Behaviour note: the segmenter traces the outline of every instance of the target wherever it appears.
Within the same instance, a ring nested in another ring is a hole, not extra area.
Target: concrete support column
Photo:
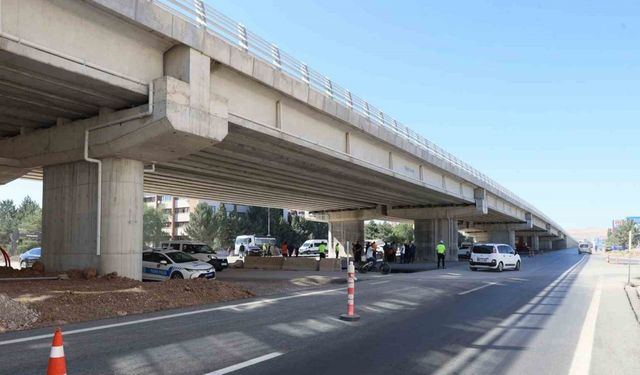
[[[457,220],[453,219],[428,219],[426,220],[415,220],[415,227],[414,232],[416,248],[416,261],[436,261],[437,258],[435,248],[439,241],[443,240],[447,249],[447,261],[458,261],[458,229]]]
[[[350,247],[358,240],[364,248],[364,220],[354,220],[350,221],[345,221],[329,222],[329,233],[328,238],[330,250],[329,253],[329,257],[335,257],[335,252],[334,250],[336,241],[339,245],[340,243],[341,251],[340,256],[352,255],[350,252],[351,249],[347,247],[347,240]]]
[[[98,170],[97,165],[82,161],[59,165],[43,167],[43,261],[47,271],[61,271],[95,266],[101,274],[116,272],[120,275],[141,280],[142,221],[143,209],[143,164],[139,161],[120,159],[104,159],[102,178],[101,256],[96,255],[97,188]]]
[[[516,242],[516,237],[515,230],[510,229],[506,224],[503,229],[498,227],[490,229],[488,233],[488,241],[494,243],[500,243],[507,244],[515,248]]]
[[[72,163],[43,167],[43,199],[42,260],[45,266],[45,270],[56,272],[71,269],[79,269],[87,267],[97,267],[98,263],[96,252],[96,231],[97,165],[82,161]]]
[[[142,275],[143,217],[143,165],[141,161],[122,159],[104,159],[103,163],[102,182],[102,214],[101,253],[98,271],[102,274],[114,272],[133,279],[140,280]]]
[[[532,239],[532,243],[530,244],[530,248],[537,251],[538,250],[540,249],[540,240],[538,235],[532,235],[531,238]]]
[[[539,241],[539,245],[538,250],[551,250],[552,248],[552,241],[549,239],[544,238],[540,238]]]
[[[567,247],[567,241],[564,239],[560,239],[552,241],[552,249],[555,250],[559,250],[566,249]]]

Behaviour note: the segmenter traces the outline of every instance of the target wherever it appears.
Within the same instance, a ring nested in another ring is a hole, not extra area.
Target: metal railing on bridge
[[[312,69],[305,63],[298,60],[249,30],[243,25],[233,20],[202,0],[152,0],[171,12],[182,17],[193,24],[205,28],[210,32],[277,69],[296,79],[306,83],[312,88],[322,93],[326,96],[364,116],[372,122],[385,127],[422,148],[431,154],[461,169],[482,181],[483,183],[515,201],[525,203],[522,199],[484,174],[401,123],[367,101],[355,95],[349,90],[341,86],[326,76]],[[540,216],[546,217],[538,212]]]

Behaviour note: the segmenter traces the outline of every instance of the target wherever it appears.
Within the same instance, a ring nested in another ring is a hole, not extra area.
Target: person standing
[[[360,263],[362,260],[362,256],[363,248],[359,241],[359,239],[353,246],[353,251],[354,263]]]
[[[408,259],[407,262],[408,263],[414,263],[415,259],[416,249],[416,247],[413,241],[411,241],[408,248],[408,254],[406,255]]]
[[[335,252],[336,258],[337,259],[339,258],[339,254],[340,246],[338,242],[337,241],[334,248]]]
[[[320,259],[325,258],[326,258],[327,246],[324,242],[320,244],[318,248],[318,251]]]
[[[283,245],[282,243],[281,252],[282,256],[285,257],[289,256],[288,251],[288,246],[287,241],[284,241]]]
[[[442,260],[442,269],[446,269],[445,263],[445,259],[446,247],[443,240],[440,240],[438,245],[436,246],[437,258],[437,266],[438,270],[440,267],[440,263]]]
[[[239,248],[239,254],[241,258],[244,258],[245,256],[245,247],[243,243],[242,242]]]

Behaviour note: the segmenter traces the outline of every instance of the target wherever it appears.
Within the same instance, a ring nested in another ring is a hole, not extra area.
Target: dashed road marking
[[[204,374],[205,375],[221,375],[226,374],[248,367],[256,364],[262,362],[275,358],[284,354],[280,352],[274,352],[269,354],[265,355],[243,362],[234,365],[218,370]]]

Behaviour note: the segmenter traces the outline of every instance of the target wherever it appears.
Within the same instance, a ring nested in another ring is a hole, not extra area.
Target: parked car
[[[19,256],[20,260],[20,266],[21,268],[25,268],[30,267],[34,263],[40,259],[41,255],[41,249],[40,247],[36,247],[26,251]]]
[[[469,259],[471,255],[471,250],[473,246],[473,243],[469,242],[462,242],[459,248],[458,253],[458,257],[464,259]]]
[[[592,254],[593,250],[593,246],[591,243],[583,242],[584,243],[580,243],[578,247],[578,254],[586,253],[591,254]]]
[[[521,258],[510,245],[504,244],[498,244],[488,243],[486,244],[475,244],[472,248],[469,263],[470,268],[473,272],[479,269],[489,269],[501,272],[505,269],[513,269],[519,272],[521,265]]]
[[[193,279],[197,278],[216,279],[216,271],[212,265],[198,260],[185,252],[174,250],[153,250],[143,252],[142,269],[142,276],[143,280],[153,280],[160,281],[170,279]]]
[[[328,243],[328,239],[311,239],[313,240],[308,240],[303,243],[299,248],[299,255],[304,256],[310,255],[311,256],[315,256],[319,255],[318,250],[319,247],[323,242],[326,246]]]
[[[254,235],[242,235],[236,237],[235,243],[234,254],[236,255],[240,255],[240,246],[244,244],[245,250],[245,255],[250,256],[262,256],[267,254],[263,254],[262,246],[266,244],[267,246],[271,247],[275,247],[276,243],[276,239],[272,237],[262,237]]]
[[[161,249],[165,250],[169,249],[181,251],[189,254],[199,260],[213,265],[216,271],[221,271],[229,266],[227,258],[223,256],[218,255],[217,252],[206,244],[201,242],[185,240],[176,240],[172,241],[165,241],[160,243]]]

